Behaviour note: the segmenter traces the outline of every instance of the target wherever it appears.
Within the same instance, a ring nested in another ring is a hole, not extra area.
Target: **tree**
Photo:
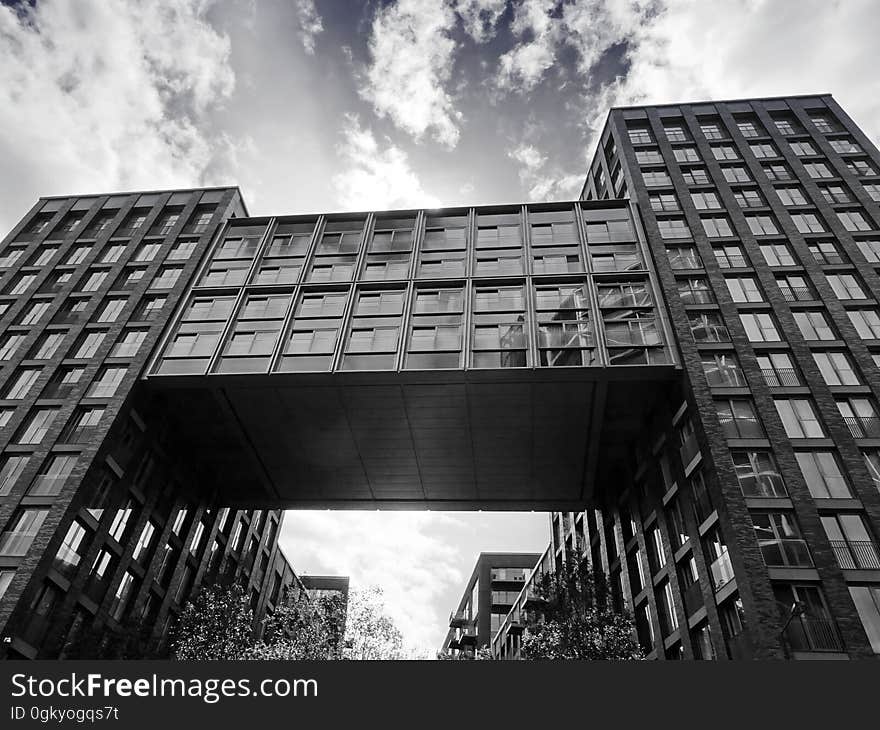
[[[325,595],[311,601],[303,590],[289,596],[265,621],[262,638],[246,654],[247,658],[282,660],[326,660],[339,658],[345,622],[345,603],[340,595]]]
[[[377,586],[372,586],[366,589],[351,591],[349,595],[343,657],[352,660],[389,660],[405,658],[403,648],[403,638],[393,619],[385,613],[385,607],[382,589]]]
[[[205,587],[199,592],[194,601],[188,602],[181,614],[173,632],[171,643],[173,658],[180,660],[232,660],[244,658],[253,645],[254,633],[254,616],[247,597],[238,584],[228,586],[214,585]]]
[[[571,553],[566,555],[563,568],[552,573],[546,573],[534,588],[540,606],[541,619],[530,624],[524,633],[521,651],[522,658],[528,660],[551,659],[611,660],[631,660],[643,658],[642,652],[634,637],[634,621],[627,611],[615,611],[606,575],[598,570],[593,570],[588,562]]]
[[[473,652],[460,652],[456,653],[440,651],[436,654],[436,659],[441,660],[466,661],[469,660],[494,660],[491,650],[488,646],[484,646],[477,649]]]

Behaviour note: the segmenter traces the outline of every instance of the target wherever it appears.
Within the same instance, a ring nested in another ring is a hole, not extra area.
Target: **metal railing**
[[[762,369],[761,372],[768,386],[773,387],[790,387],[800,385],[800,380],[797,371],[792,368],[780,368],[776,369]]]
[[[779,285],[787,302],[788,301],[810,301],[815,299],[815,296],[809,287],[792,287],[783,285]]]
[[[734,573],[727,549],[722,554],[711,563],[710,568],[714,589],[717,591],[729,582],[734,578]]]
[[[830,540],[831,544],[840,567],[844,569],[880,569],[880,556],[878,556],[877,546],[870,541]]]
[[[743,268],[749,265],[745,257],[741,255],[720,254],[716,254],[716,258],[719,268]]]
[[[865,417],[850,416],[843,418],[852,436],[856,438],[876,438],[880,437],[880,420],[877,416]]]
[[[806,616],[801,616],[791,622],[786,630],[785,635],[793,651],[842,651],[843,647],[834,623],[831,619]]]

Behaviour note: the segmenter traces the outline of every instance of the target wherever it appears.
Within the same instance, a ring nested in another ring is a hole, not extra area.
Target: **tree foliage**
[[[487,646],[483,646],[472,652],[459,652],[455,653],[451,652],[439,651],[436,656],[436,659],[441,660],[466,661],[473,660],[479,661],[494,660],[491,649]]]
[[[631,660],[644,658],[634,635],[634,621],[628,612],[615,610],[605,574],[598,570],[593,570],[587,561],[570,553],[561,570],[545,574],[534,589],[541,607],[541,619],[530,623],[523,636],[521,658],[528,660],[562,659],[601,660]]]
[[[171,644],[173,658],[180,660],[232,660],[245,658],[253,645],[254,633],[254,617],[249,600],[240,586],[235,584],[228,586],[215,585],[206,587],[199,592],[194,601],[188,602],[181,614],[172,635]]]
[[[304,592],[300,592],[290,596],[265,620],[262,638],[247,653],[247,658],[281,660],[330,660],[339,659],[345,622],[345,601],[339,594],[321,596],[311,601]]]
[[[387,660],[404,658],[403,637],[393,619],[387,614],[382,589],[376,585],[365,589],[351,591],[349,597],[343,657],[352,660]]]

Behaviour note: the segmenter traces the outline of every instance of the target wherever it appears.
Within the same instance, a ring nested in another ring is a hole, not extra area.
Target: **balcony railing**
[[[759,544],[766,566],[784,566],[811,567],[813,563],[805,540],[798,538],[781,538],[777,539],[760,539]]]
[[[872,541],[860,541],[832,540],[831,544],[840,567],[844,569],[870,569],[875,570],[880,569],[880,558],[878,554],[877,547]]]
[[[470,623],[470,619],[464,611],[457,612],[450,612],[449,625],[452,628],[462,628]]]
[[[810,288],[806,287],[789,287],[783,286],[782,289],[783,294],[786,301],[810,301],[815,299],[815,296]]]
[[[825,618],[802,616],[792,621],[787,628],[785,634],[790,646],[793,651],[842,651],[843,647],[833,620]]]
[[[26,554],[36,535],[34,531],[8,531],[0,534],[0,556],[22,556]]]
[[[773,387],[791,387],[801,385],[797,371],[792,368],[781,368],[779,369],[762,369],[761,372],[768,386]]]
[[[749,266],[744,256],[738,255],[729,255],[717,256],[717,262],[720,268],[743,268]]]
[[[844,417],[844,421],[849,429],[852,436],[856,438],[876,438],[880,437],[880,420],[877,416],[865,417],[849,416],[851,417]]]
[[[711,563],[710,568],[714,589],[719,590],[734,578],[734,573],[727,549],[722,554]]]

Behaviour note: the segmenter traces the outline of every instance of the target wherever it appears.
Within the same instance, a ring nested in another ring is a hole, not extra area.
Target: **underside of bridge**
[[[577,510],[587,505],[593,492],[619,460],[630,458],[630,445],[648,419],[652,406],[677,373],[672,365],[644,367],[501,372],[459,371],[411,373],[327,373],[147,378],[143,385],[175,426],[177,447],[219,491],[228,504],[260,508],[507,510]]]

